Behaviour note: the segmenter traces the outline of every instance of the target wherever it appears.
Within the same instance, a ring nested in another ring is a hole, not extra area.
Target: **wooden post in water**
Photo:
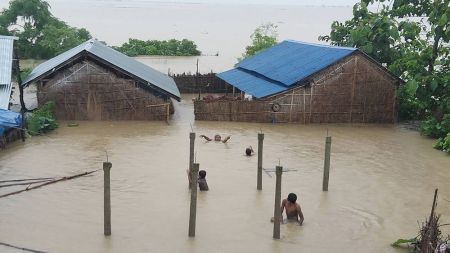
[[[257,174],[257,190],[262,190],[262,162],[263,150],[263,146],[264,134],[262,133],[258,133],[258,155]]]
[[[282,170],[282,166],[276,166],[276,182],[275,193],[274,214],[274,219],[273,238],[276,239],[280,239],[280,225],[282,221],[281,220],[281,208],[280,210],[281,204],[281,188]]]
[[[110,172],[112,165],[112,163],[108,162],[104,162],[103,164],[104,176],[104,235],[107,236],[111,235],[111,209],[110,190]]]
[[[196,135],[195,132],[191,132],[189,136],[190,140],[190,148],[189,165],[189,173],[192,174],[193,165],[194,161],[194,151],[195,139]],[[191,180],[191,182],[189,182],[189,188],[192,189],[192,185],[194,181]]]
[[[199,165],[198,163],[194,163],[192,168],[191,175],[192,182],[191,193],[190,207],[189,226],[189,237],[195,237],[196,220],[196,216],[197,196],[197,188],[196,184],[198,180]]]
[[[324,167],[323,182],[323,191],[328,191],[329,175],[330,165],[330,161],[331,143],[332,139],[331,136],[327,136],[326,138],[325,151]]]
[[[169,124],[170,116],[170,103],[167,103],[166,114],[166,123]]]

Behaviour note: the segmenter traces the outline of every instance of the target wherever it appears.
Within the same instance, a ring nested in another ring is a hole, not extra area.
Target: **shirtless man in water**
[[[289,193],[287,199],[282,200],[281,209],[281,219],[283,222],[283,212],[285,208],[286,210],[286,214],[288,221],[296,221],[301,225],[303,224],[304,218],[304,217],[299,204],[297,202],[296,204],[297,198],[296,194],[292,193]]]

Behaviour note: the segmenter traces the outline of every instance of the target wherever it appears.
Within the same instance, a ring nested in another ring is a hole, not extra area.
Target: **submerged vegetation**
[[[31,116],[27,118],[27,127],[29,134],[34,135],[38,135],[46,133],[57,128],[58,126],[53,114],[55,107],[55,102],[47,102],[47,103],[35,110]]]
[[[399,239],[395,242],[391,244],[393,247],[397,247],[405,245],[410,245],[416,253],[441,253],[449,252],[450,248],[450,235],[444,236],[442,234],[440,227],[450,225],[450,224],[442,224],[440,221],[440,215],[436,214],[437,198],[437,194],[438,190],[436,188],[430,216],[425,222],[422,222],[418,235],[416,237],[409,239]]]
[[[129,41],[125,43],[118,47],[113,47],[114,49],[127,55],[128,56],[151,55],[174,56],[197,56],[202,53],[197,49],[197,45],[192,41],[187,39],[179,40],[174,39],[168,40],[149,40],[145,41],[136,39],[129,39]]]
[[[440,149],[450,149],[444,140],[450,132],[446,121],[450,116],[450,13],[449,0],[417,0],[413,1],[397,0],[390,1],[380,0],[362,0],[353,6],[353,18],[342,23],[337,21],[332,23],[330,35],[320,36],[319,40],[328,41],[334,45],[356,47],[380,62],[395,74],[401,77],[406,83],[400,86],[398,92],[398,114],[400,120],[423,120],[422,129],[424,135],[440,139],[436,147]]]

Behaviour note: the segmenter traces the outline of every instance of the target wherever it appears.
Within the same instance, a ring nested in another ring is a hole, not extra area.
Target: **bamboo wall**
[[[199,91],[202,93],[232,93],[233,88],[224,81],[217,77],[216,77],[215,73],[201,74],[195,75],[197,74],[187,74],[183,73],[183,74],[172,75],[172,77],[177,85],[177,86],[181,93],[198,93]]]
[[[396,118],[395,107],[395,94],[398,81],[392,77],[377,65],[361,54],[348,57],[311,77],[309,83],[300,84],[295,88],[278,95],[261,100],[247,101],[238,100],[230,101],[194,101],[195,120],[237,121],[256,122],[276,122],[285,123],[292,122],[305,124],[312,123],[394,123]],[[274,102],[280,106],[280,110],[276,113],[272,109]]]
[[[170,99],[159,97],[151,92],[152,90],[143,89],[136,81],[120,74],[108,68],[99,65],[90,60],[84,60],[57,72],[54,76],[44,82],[40,82],[37,86],[38,90],[37,95],[39,106],[48,101],[54,101],[56,105],[55,115],[57,119],[70,120],[168,120],[169,113],[173,113],[173,106]]]
[[[6,131],[3,136],[0,136],[0,149],[5,149],[7,144],[11,143],[22,138],[22,135],[21,130],[17,129],[10,129]]]

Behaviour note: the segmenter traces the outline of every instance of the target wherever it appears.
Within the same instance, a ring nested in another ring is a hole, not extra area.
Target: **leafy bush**
[[[450,154],[450,114],[445,114],[441,122],[439,122],[433,117],[429,117],[421,123],[421,132],[425,135],[434,138],[439,138],[434,146],[434,148],[445,151]]]
[[[442,150],[450,154],[450,133],[449,133],[445,136],[447,137],[439,138],[437,141],[434,146],[435,150],[436,149]]]
[[[438,122],[435,118],[430,116],[425,120],[422,122],[421,126],[421,130],[422,134],[423,134],[430,137],[437,138],[445,137],[450,131],[450,114],[445,114],[441,122]]]
[[[50,101],[33,112],[32,116],[27,119],[27,126],[28,132],[32,135],[39,135],[55,129],[59,126],[58,125],[55,119],[53,114],[55,106],[54,102]]]

